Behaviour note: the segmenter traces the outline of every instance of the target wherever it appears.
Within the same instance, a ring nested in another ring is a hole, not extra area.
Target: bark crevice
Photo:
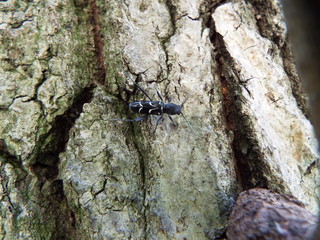
[[[68,202],[64,192],[63,181],[57,178],[59,171],[58,166],[60,161],[59,154],[64,151],[69,138],[69,132],[82,112],[83,106],[86,103],[90,102],[93,96],[93,91],[96,86],[92,83],[89,87],[84,88],[65,113],[56,117],[49,132],[44,136],[40,136],[37,146],[41,146],[41,149],[35,150],[33,156],[35,163],[30,166],[30,170],[38,179],[39,194],[41,195],[41,202],[44,202],[47,207],[43,210],[54,217],[55,226],[54,239],[67,239],[71,236],[75,236],[77,229],[75,229],[76,223],[75,215],[68,205]]]
[[[240,73],[236,70],[234,61],[228,52],[223,40],[223,36],[216,32],[214,22],[212,19],[208,24],[210,28],[210,39],[215,48],[213,55],[214,60],[216,63],[215,69],[216,75],[221,84],[221,93],[223,101],[223,115],[225,119],[226,127],[226,132],[232,132],[232,147],[236,164],[236,168],[237,176],[243,189],[248,189],[256,187],[277,189],[272,188],[270,185],[272,180],[269,177],[273,175],[270,168],[264,160],[264,155],[257,142],[256,137],[252,128],[252,124],[249,119],[245,114],[243,110],[246,101],[243,97],[241,93],[244,89],[248,91],[245,86],[245,80],[241,79]],[[281,184],[275,187],[283,190]]]

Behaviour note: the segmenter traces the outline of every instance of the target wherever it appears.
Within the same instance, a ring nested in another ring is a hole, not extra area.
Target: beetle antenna
[[[184,100],[180,106],[182,109],[184,105],[187,100],[188,100],[189,96],[190,95],[188,95],[185,100]]]
[[[151,97],[145,92],[145,90],[140,87],[135,81],[130,78],[132,77],[129,77],[126,73],[125,71],[124,74],[127,78],[128,78],[137,86],[139,90],[143,92],[145,95],[146,96],[148,97],[150,101],[152,101]]]
[[[181,114],[186,121],[190,129],[192,129],[191,125],[182,112],[181,113]]]
[[[157,89],[156,91],[158,96],[163,103],[164,101],[162,97],[161,94]]]
[[[140,87],[137,83],[130,78],[129,78],[139,89],[141,91],[148,97],[150,101],[152,101],[151,97]]]

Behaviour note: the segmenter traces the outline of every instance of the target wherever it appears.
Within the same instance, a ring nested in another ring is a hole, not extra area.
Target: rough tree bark
[[[317,145],[309,119],[306,101],[287,41],[287,33],[279,1],[206,1],[188,0],[146,1],[140,0],[116,1],[83,0],[75,1],[50,0],[44,1],[29,1],[9,0],[0,2],[0,100],[1,216],[1,239],[215,239],[225,237],[228,217],[241,190],[257,187],[266,188],[282,194],[291,194],[304,203],[311,212],[317,213],[319,194],[318,190]],[[178,104],[189,96],[183,110],[192,128],[179,116],[173,118],[177,126],[166,117],[153,134],[156,117],[140,123],[128,123],[108,121],[113,118],[134,118],[138,116],[128,111],[128,103],[144,97],[127,78],[124,72],[134,79],[156,99],[155,87],[167,98]]]

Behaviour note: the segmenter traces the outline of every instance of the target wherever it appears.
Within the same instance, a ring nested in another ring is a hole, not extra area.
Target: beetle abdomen
[[[160,101],[140,101],[136,102],[132,102],[129,104],[129,108],[134,112],[141,114],[156,115],[162,115],[163,113],[163,111],[164,103]]]

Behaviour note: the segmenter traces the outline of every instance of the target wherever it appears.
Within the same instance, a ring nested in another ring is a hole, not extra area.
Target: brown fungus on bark
[[[304,204],[291,195],[275,193],[269,190],[259,188],[255,188],[241,193],[238,198],[235,206],[230,216],[227,231],[227,235],[228,239],[235,239],[239,240],[252,239],[271,239],[275,240],[288,239],[300,240],[309,238],[316,227],[317,217],[306,210]]]

